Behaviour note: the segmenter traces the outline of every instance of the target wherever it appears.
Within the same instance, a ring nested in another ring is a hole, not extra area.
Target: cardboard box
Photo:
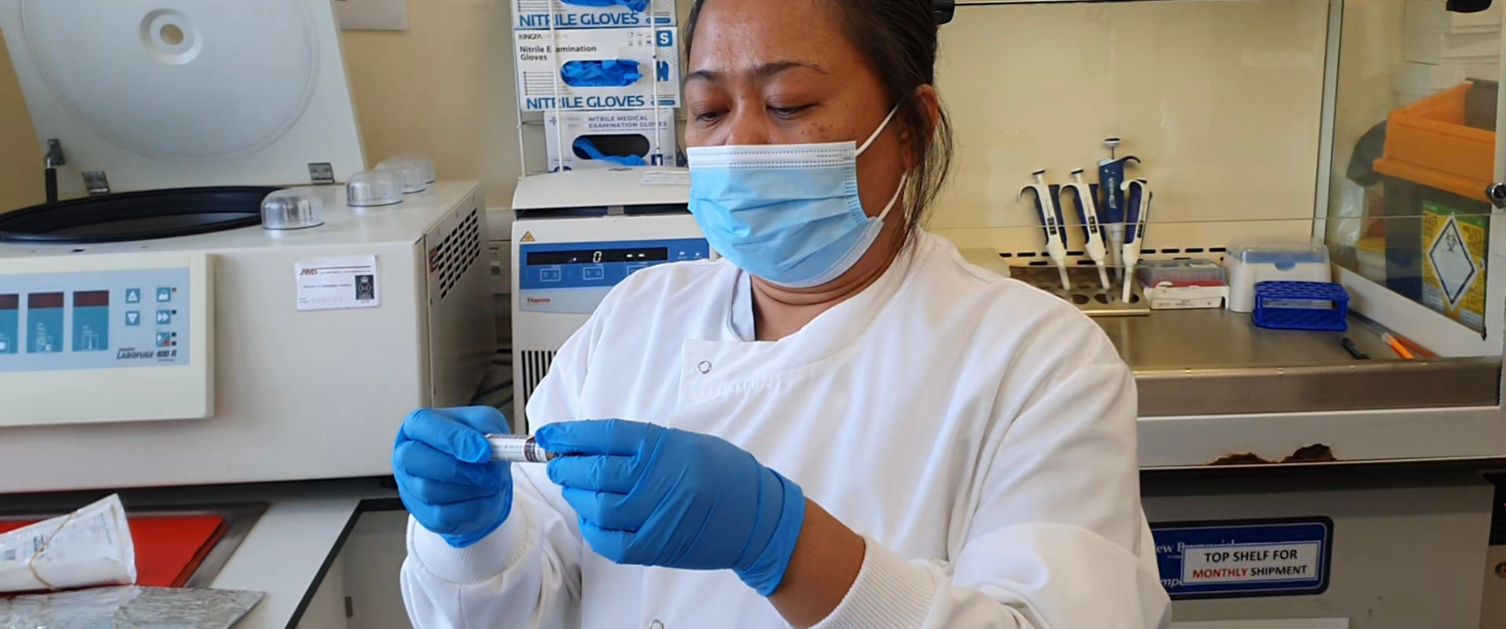
[[[557,0],[512,0],[512,12],[514,19],[514,29],[550,29],[551,7],[556,28],[572,29],[646,27],[650,25],[650,14],[654,26],[675,26],[677,22],[676,0],[637,0],[633,6],[619,4],[603,7],[583,6]]]
[[[678,33],[674,28],[643,29],[514,30],[519,106],[524,111],[633,109],[653,108],[656,97],[659,107],[676,108],[680,106],[680,79]],[[617,69],[636,67],[638,78],[619,86],[572,86],[562,79],[562,70],[568,66],[577,68],[614,62]]]
[[[564,170],[603,169],[627,165],[608,159],[594,159],[579,142],[588,142],[597,151],[608,156],[623,157],[637,156],[647,166],[683,166],[678,156],[674,109],[662,109],[656,112],[650,109],[580,112],[545,112],[545,141],[547,149],[549,172],[561,170],[561,154]]]

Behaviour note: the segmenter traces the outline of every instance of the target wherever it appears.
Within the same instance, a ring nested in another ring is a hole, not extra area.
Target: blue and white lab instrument
[[[1124,242],[1121,248],[1121,254],[1124,266],[1124,274],[1122,300],[1128,304],[1130,300],[1134,278],[1134,267],[1138,263],[1142,245],[1145,235],[1152,195],[1146,180],[1138,179],[1123,182],[1122,191],[1127,192],[1127,211],[1125,225]]]
[[[1122,188],[1125,178],[1125,169],[1130,162],[1139,163],[1140,159],[1131,155],[1116,159],[1115,150],[1122,140],[1118,138],[1106,138],[1105,143],[1110,152],[1110,157],[1098,162],[1100,186],[1104,196],[1101,206],[1103,213],[1101,220],[1107,229],[1108,237],[1107,247],[1112,257],[1114,266],[1122,268],[1121,248],[1125,243],[1125,221],[1126,204]],[[1127,278],[1131,275],[1126,273],[1123,277]]]
[[[687,208],[689,177],[684,169],[575,170],[521,178],[513,198],[511,302],[515,408],[511,416],[515,433],[532,432],[525,413],[527,401],[548,372],[557,351],[585,323],[611,289],[637,271],[665,263],[716,257]]]
[[[1093,191],[1083,179],[1084,169],[1077,169],[1072,172],[1073,182],[1066,184],[1063,189],[1075,191],[1074,202],[1078,217],[1082,224],[1085,236],[1085,251],[1097,266],[1102,287],[1108,290],[1111,286],[1107,273],[1105,257],[1106,251],[1103,232],[1099,221]]]
[[[1055,198],[1045,179],[1045,170],[1037,170],[1032,173],[1036,183],[1025,186],[1020,193],[1020,199],[1028,191],[1034,191],[1036,208],[1044,229],[1048,256],[1054,261],[1058,268],[1063,290],[1070,290],[1071,286],[1066,267],[1066,237],[1063,216],[1060,209],[1053,200]]]

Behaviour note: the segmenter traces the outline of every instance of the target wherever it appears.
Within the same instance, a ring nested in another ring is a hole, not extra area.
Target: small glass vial
[[[491,444],[493,461],[504,461],[520,463],[545,463],[557,456],[546,451],[539,445],[532,436],[524,437],[510,435],[492,434],[486,437]]]

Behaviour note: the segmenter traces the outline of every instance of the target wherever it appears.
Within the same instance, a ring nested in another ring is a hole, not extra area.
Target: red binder
[[[222,517],[212,515],[194,515],[190,516],[127,516],[134,545],[138,576],[137,584],[143,586],[180,587],[184,585],[208,553],[224,534],[227,527]],[[0,521],[0,533],[11,531],[41,520],[23,521]]]

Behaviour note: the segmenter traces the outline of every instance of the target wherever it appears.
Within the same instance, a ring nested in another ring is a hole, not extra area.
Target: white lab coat
[[[1136,396],[1133,378],[1100,328],[1060,299],[964,263],[951,243],[923,234],[914,249],[870,287],[779,342],[748,342],[752,317],[745,274],[725,261],[671,264],[636,273],[609,294],[591,320],[565,344],[527,408],[534,423],[621,417],[722,436],[802,486],[805,494],[867,540],[867,549],[858,577],[842,603],[819,627],[824,629],[935,628],[1137,629],[1165,624],[1170,606],[1155,570],[1154,547],[1140,509],[1136,460]],[[514,465],[514,510],[501,528],[471,548],[456,550],[411,521],[401,584],[411,619],[419,629],[693,628],[770,629],[787,626],[771,605],[727,571],[701,572],[616,565],[591,552],[579,535],[576,516],[540,466]]]

